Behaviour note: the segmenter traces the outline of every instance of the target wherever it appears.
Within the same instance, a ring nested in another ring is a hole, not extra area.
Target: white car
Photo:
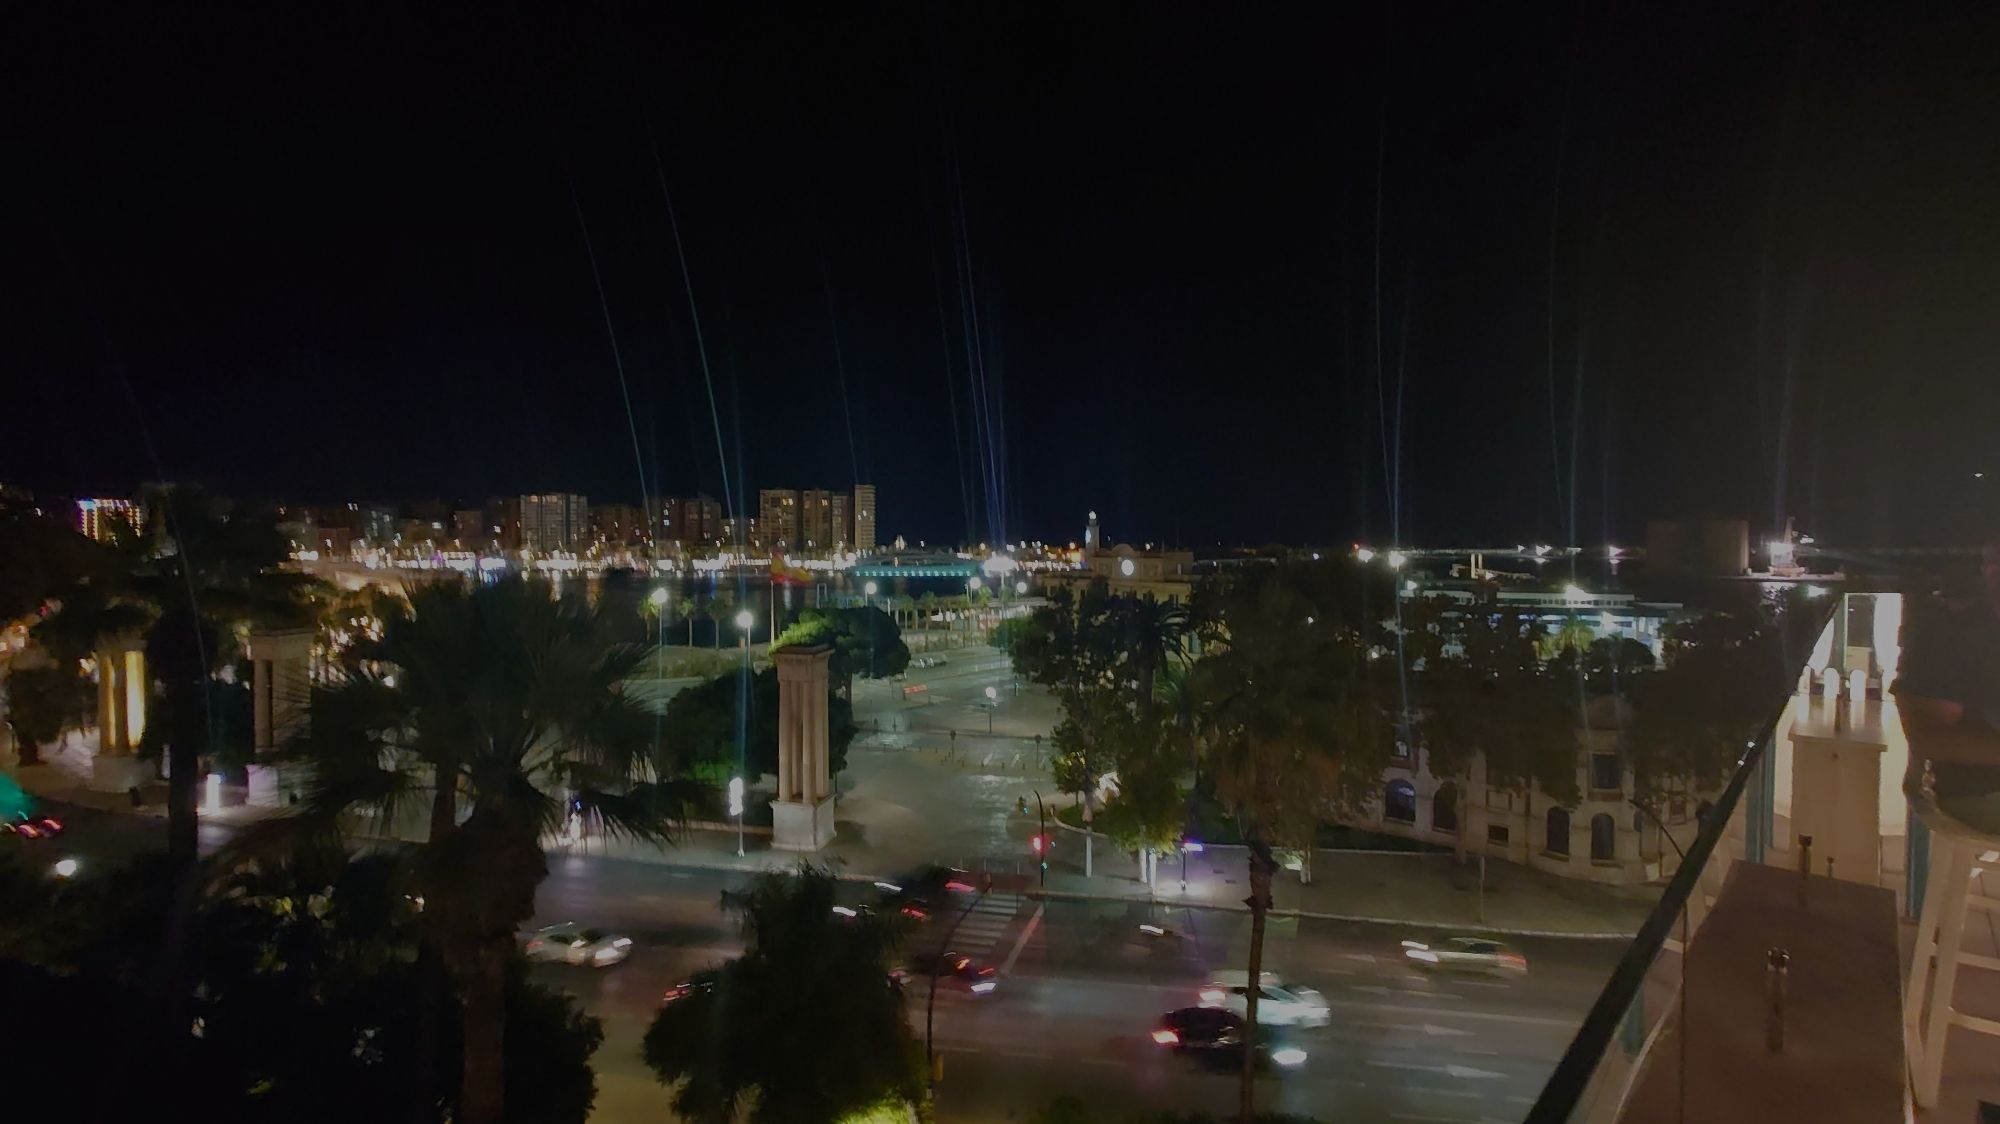
[[[633,943],[630,938],[607,933],[601,930],[567,923],[545,927],[531,934],[525,945],[526,955],[531,959],[562,962],[598,968],[605,968],[623,961],[629,956]]]
[[[1274,972],[1261,973],[1257,1021],[1261,1025],[1313,1027],[1324,1027],[1330,1024],[1330,1011],[1326,999],[1315,989],[1282,984]],[[1245,1015],[1248,1007],[1248,973],[1236,971],[1217,973],[1199,992],[1200,1006],[1225,1009],[1239,1016]]]
[[[1433,971],[1442,969],[1504,975],[1524,975],[1527,971],[1527,961],[1521,953],[1502,942],[1490,938],[1463,936],[1444,939],[1434,944],[1410,940],[1402,941],[1406,958],[1413,966]]]

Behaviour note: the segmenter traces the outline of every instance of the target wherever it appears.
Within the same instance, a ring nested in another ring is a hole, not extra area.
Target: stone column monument
[[[831,649],[823,646],[781,648],[775,655],[779,684],[778,745],[778,787],[773,807],[773,848],[783,850],[818,851],[833,839],[834,811],[829,763],[828,671]]]
[[[275,765],[268,758],[304,726],[309,702],[311,650],[315,633],[311,628],[254,632],[248,637],[247,650],[252,662],[253,728],[253,761],[248,770],[247,803],[272,807],[291,802],[303,779],[300,767]]]
[[[157,774],[150,764],[135,755],[143,738],[150,687],[143,641],[136,634],[102,639],[95,653],[98,679],[98,720],[99,746],[92,765],[91,790],[102,792],[124,792],[148,782]]]

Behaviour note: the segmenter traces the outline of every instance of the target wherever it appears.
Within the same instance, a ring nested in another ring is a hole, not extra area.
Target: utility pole
[[[939,945],[930,967],[930,976],[926,1007],[926,1056],[929,1085],[933,1095],[938,1077],[938,1068],[933,1043],[934,1014],[937,979],[943,955],[948,950],[952,939],[960,925],[991,889],[992,881],[990,872],[983,880],[980,891],[949,927]]]
[[[1036,851],[1039,862],[1039,883],[1042,888],[1046,888],[1046,876],[1048,867],[1047,852],[1049,845],[1046,824],[1046,808],[1039,790],[1033,790],[1037,801],[1040,825]]]

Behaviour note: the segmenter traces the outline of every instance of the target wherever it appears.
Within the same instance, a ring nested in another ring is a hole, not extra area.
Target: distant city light
[[[1563,590],[1563,595],[1568,600],[1582,600],[1589,597],[1589,593],[1577,584],[1567,584]]]
[[[1412,594],[1418,591],[1418,583],[1414,580],[1406,580],[1404,584],[1404,592]]]
[[[1400,569],[1407,563],[1408,559],[1406,554],[1399,550],[1391,550],[1387,557],[1388,565],[1393,569]]]
[[[1367,547],[1357,547],[1354,552],[1356,559],[1364,564],[1373,560],[1375,556],[1375,552],[1371,549]]]

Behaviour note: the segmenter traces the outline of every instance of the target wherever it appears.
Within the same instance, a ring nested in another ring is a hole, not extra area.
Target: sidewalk
[[[858,738],[838,803],[836,840],[813,855],[773,850],[767,836],[748,831],[740,858],[734,830],[686,831],[666,847],[593,837],[576,844],[548,840],[551,861],[572,853],[675,866],[743,870],[790,869],[803,859],[830,866],[845,878],[886,879],[932,863],[1007,874],[1037,875],[1030,840],[1039,821],[1018,813],[1016,800],[1048,785],[1030,760],[971,746],[956,753],[912,747],[863,747]],[[1314,855],[1310,885],[1295,871],[1280,871],[1273,883],[1274,910],[1282,915],[1392,923],[1419,928],[1607,938],[1630,936],[1656,900],[1656,888],[1606,886],[1562,879],[1513,864],[1489,861],[1482,895],[1476,865],[1459,865],[1451,855],[1321,850]],[[1182,889],[1180,856],[1161,858],[1156,888],[1138,882],[1138,862],[1100,836],[1093,839],[1093,877],[1083,877],[1083,834],[1051,824],[1054,840],[1045,896],[1134,901],[1138,899],[1242,911],[1249,888],[1243,847],[1216,846],[1186,857],[1187,885]],[[122,795],[89,792],[87,747],[74,747],[48,764],[13,770],[23,788],[39,797],[110,811],[164,816],[165,784],[150,785],[138,810]],[[240,805],[241,794],[225,792],[225,807],[202,815],[203,823],[237,827],[283,810]],[[420,838],[420,815],[375,838]]]

